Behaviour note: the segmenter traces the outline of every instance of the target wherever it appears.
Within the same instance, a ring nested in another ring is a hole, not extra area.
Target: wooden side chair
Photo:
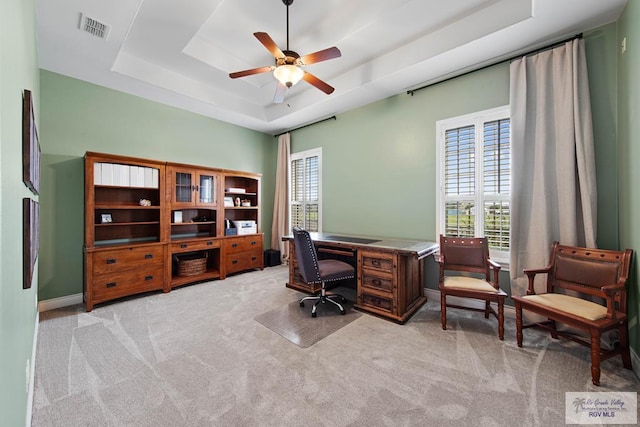
[[[499,288],[499,276],[500,265],[490,259],[487,239],[483,237],[468,238],[464,237],[449,237],[440,235],[440,254],[437,260],[440,266],[439,287],[441,298],[441,315],[442,329],[446,331],[446,308],[451,307],[483,312],[487,319],[491,313],[498,319],[498,333],[500,341],[504,339],[504,302],[507,294]],[[452,296],[484,300],[485,304],[485,309],[472,308],[446,303],[447,296]],[[472,273],[479,277],[470,277],[466,275],[447,275],[447,271],[452,271]],[[493,309],[491,302],[497,303],[498,313]],[[493,270],[493,278],[490,277]]]
[[[624,368],[631,369],[626,308],[626,285],[633,251],[629,249],[622,251],[603,250],[561,245],[554,241],[551,250],[549,265],[543,268],[523,270],[528,278],[527,296],[512,296],[515,303],[516,313],[517,345],[522,348],[523,337],[522,330],[528,327],[541,327],[550,331],[552,337],[556,339],[561,336],[591,348],[591,371],[593,385],[600,385],[600,362],[620,353]],[[619,345],[610,350],[601,349],[601,333],[614,329],[619,330]],[[573,334],[557,330],[556,321],[587,332],[591,341],[586,341]],[[546,321],[523,325],[522,316],[523,309],[546,317]],[[536,294],[534,287],[534,278],[539,274],[546,274],[546,293]],[[574,291],[570,296],[566,291]]]

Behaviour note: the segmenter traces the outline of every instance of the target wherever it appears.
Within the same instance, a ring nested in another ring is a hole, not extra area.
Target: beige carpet
[[[449,309],[449,330],[443,331],[440,326],[438,302],[430,300],[404,326],[365,314],[306,348],[301,348],[254,320],[256,316],[296,303],[301,294],[285,287],[287,268],[280,266],[230,277],[224,280],[183,287],[166,294],[158,293],[98,306],[89,314],[78,306],[41,313],[35,370],[33,426],[155,426],[529,426],[565,426],[565,391],[637,391],[640,383],[633,373],[622,368],[619,358],[604,362],[600,389],[592,385],[589,370],[589,350],[571,342],[550,340],[548,334],[526,329],[523,349],[516,346],[513,321],[506,321],[505,342],[497,339],[495,319],[486,320],[480,313]]]

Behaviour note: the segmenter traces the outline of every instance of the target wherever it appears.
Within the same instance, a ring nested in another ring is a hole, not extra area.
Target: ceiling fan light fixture
[[[273,72],[276,79],[289,88],[291,87],[301,80],[305,72],[299,67],[295,65],[285,64],[283,65],[279,65]]]

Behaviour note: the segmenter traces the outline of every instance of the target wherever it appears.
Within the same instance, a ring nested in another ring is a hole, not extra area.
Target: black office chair
[[[340,299],[343,303],[346,299],[338,294],[328,294],[326,291],[326,282],[335,281],[345,279],[351,279],[355,277],[355,271],[354,267],[345,262],[334,259],[317,260],[318,258],[315,246],[308,232],[298,227],[293,227],[295,254],[300,274],[305,282],[309,284],[321,283],[321,291],[320,295],[310,296],[305,297],[300,300],[300,306],[304,308],[304,302],[310,300],[316,300],[311,313],[312,317],[317,317],[316,308],[321,303],[331,302],[340,309],[340,313],[344,316],[345,312],[344,307],[333,299]]]

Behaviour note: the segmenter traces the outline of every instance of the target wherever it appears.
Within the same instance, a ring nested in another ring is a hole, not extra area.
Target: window
[[[322,149],[318,148],[302,152],[291,154],[291,158],[289,175],[290,201],[290,223],[292,228],[297,226],[313,232],[319,232],[322,230],[321,211],[321,193]]]
[[[503,263],[508,263],[510,242],[510,111],[508,106],[437,122],[437,139],[439,156],[437,178],[438,183],[437,226],[438,233],[450,236],[487,236],[491,257]]]

